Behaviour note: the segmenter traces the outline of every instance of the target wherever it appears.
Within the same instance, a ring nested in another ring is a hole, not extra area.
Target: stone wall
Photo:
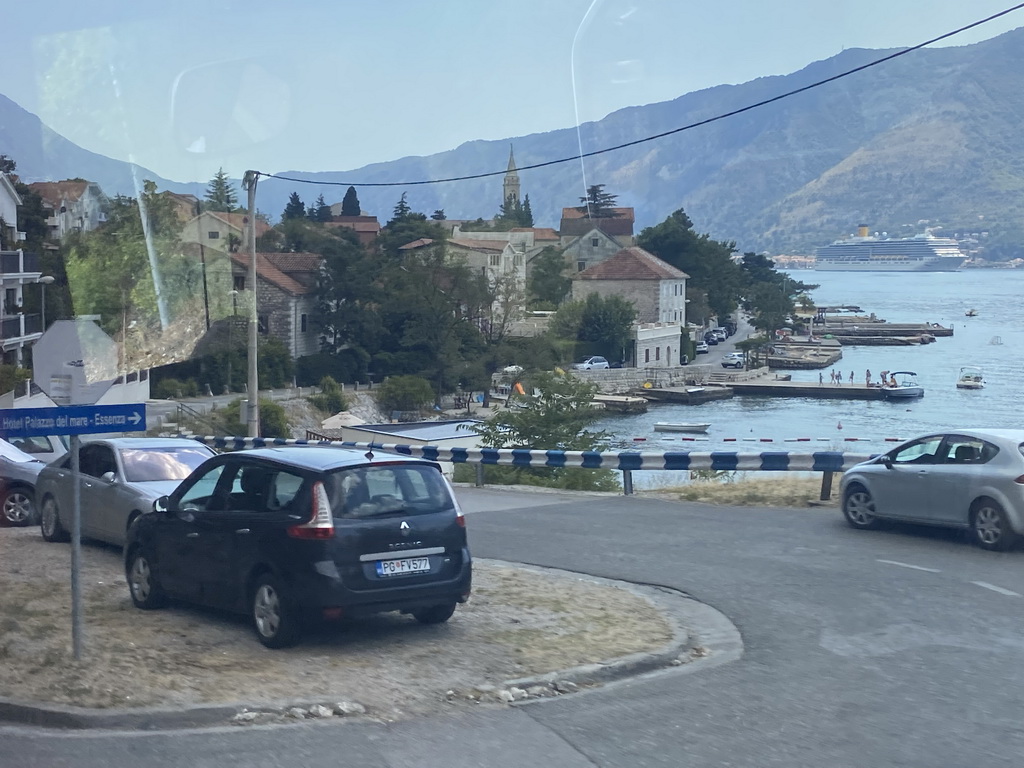
[[[707,383],[714,369],[710,364],[692,364],[684,366],[649,368],[630,368],[584,371],[573,370],[571,374],[587,381],[597,384],[601,392],[610,394],[625,393],[641,389],[649,382],[652,387],[699,385]]]

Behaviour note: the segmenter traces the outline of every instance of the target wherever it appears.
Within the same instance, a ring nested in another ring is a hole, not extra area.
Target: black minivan
[[[328,447],[286,446],[215,455],[197,468],[171,495],[157,500],[152,514],[141,515],[130,528],[125,549],[126,574],[133,602],[141,609],[158,608],[171,598],[249,614],[259,640],[271,649],[297,643],[307,619],[335,619],[402,610],[427,624],[446,622],[471,592],[471,564],[463,515],[437,463],[404,456]]]

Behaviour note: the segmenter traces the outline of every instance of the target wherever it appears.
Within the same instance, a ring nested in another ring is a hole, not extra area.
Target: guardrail
[[[676,471],[708,470],[723,471],[797,471],[822,473],[821,500],[830,499],[833,473],[844,471],[855,464],[872,458],[875,454],[858,454],[829,451],[798,453],[786,451],[767,451],[756,453],[744,453],[728,451],[694,452],[684,450],[657,452],[625,451],[612,452],[442,447],[425,445],[386,444],[382,443],[274,438],[198,436],[192,434],[192,439],[222,450],[242,450],[247,448],[298,445],[338,447],[387,452],[418,457],[433,461],[473,464],[477,466],[477,486],[483,486],[482,466],[489,465],[532,467],[608,469],[622,472],[624,495],[633,494],[632,472],[649,470]]]

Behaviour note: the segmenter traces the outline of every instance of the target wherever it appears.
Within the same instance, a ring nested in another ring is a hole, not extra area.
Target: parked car
[[[205,462],[169,496],[156,501],[154,514],[140,516],[130,530],[125,552],[126,574],[134,604],[141,609],[157,608],[171,597],[250,615],[259,642],[274,649],[298,642],[305,619],[333,619],[402,610],[426,625],[447,621],[471,592],[471,562],[462,512],[437,464],[410,457],[333,448],[289,446],[222,454]]]
[[[35,491],[38,476],[45,464],[4,440],[0,439],[0,525],[11,526],[28,525],[36,522]]]
[[[29,455],[33,458],[48,464],[67,453],[68,449],[63,437],[53,436],[32,436],[30,437],[13,437],[10,441],[11,445]]]
[[[709,353],[709,346],[707,342],[697,342],[695,348],[695,354],[705,354]]]
[[[712,330],[712,334],[719,342],[724,341],[728,338],[728,334],[724,328],[719,327]]]
[[[184,438],[111,438],[86,442],[79,449],[80,474],[79,479],[82,535],[116,545],[124,544],[127,530],[134,518],[150,510],[155,499],[172,491],[199,465],[214,454],[211,449],[196,441]],[[48,541],[67,540],[73,501],[73,479],[70,454],[42,469],[36,487],[42,536]]]
[[[841,486],[843,515],[851,526],[862,529],[876,528],[883,520],[897,520],[966,529],[977,544],[985,549],[1004,550],[1013,546],[1024,533],[1024,430],[1006,429],[970,429],[924,436],[905,442],[882,455],[853,467],[844,474]]]
[[[712,333],[709,332],[705,334],[704,339],[705,342],[710,345],[717,345],[719,342],[716,336]]]
[[[744,357],[742,353],[730,353],[725,355],[721,361],[722,368],[732,368],[741,369],[744,367],[745,363]]]
[[[603,356],[590,356],[585,358],[581,361],[574,364],[572,368],[579,370],[587,370],[606,369],[610,368],[609,362]]]

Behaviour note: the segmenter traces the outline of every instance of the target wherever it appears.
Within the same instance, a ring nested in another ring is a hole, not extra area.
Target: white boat
[[[883,383],[882,388],[887,399],[904,399],[920,397],[924,395],[924,388],[917,382],[916,373],[908,371],[896,371],[890,373],[887,382]]]
[[[710,423],[681,423],[657,422],[654,426],[654,431],[659,432],[703,433],[707,432],[710,426]]]
[[[843,271],[957,271],[966,259],[954,239],[936,237],[928,233],[906,238],[877,237],[869,234],[868,227],[861,225],[857,235],[817,249],[814,268],[818,270]]]
[[[960,368],[959,376],[955,387],[961,389],[968,389],[975,390],[984,388],[985,385],[982,371],[980,368],[972,366],[965,366]]]

